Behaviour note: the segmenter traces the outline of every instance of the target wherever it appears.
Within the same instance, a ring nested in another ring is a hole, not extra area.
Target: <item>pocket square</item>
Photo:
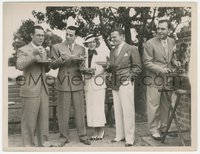
[[[126,54],[125,52],[124,56],[128,56],[127,52]]]

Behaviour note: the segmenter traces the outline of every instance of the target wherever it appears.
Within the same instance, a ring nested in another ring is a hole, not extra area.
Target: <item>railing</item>
[[[8,107],[9,110],[14,110],[21,109],[22,107],[21,99],[20,94],[20,86],[16,85],[8,85],[8,101],[10,102],[14,102],[13,104],[9,104]],[[52,120],[53,124],[53,130],[55,130],[57,125],[57,92],[55,86],[49,86],[49,107],[52,108],[52,118],[49,120]],[[108,123],[111,127],[113,124],[113,116],[112,112],[113,100],[111,88],[108,87],[106,90],[106,100],[105,98],[106,111],[107,125]],[[18,124],[22,121],[9,121],[8,124]],[[70,118],[75,118],[72,116],[74,116],[72,112]]]

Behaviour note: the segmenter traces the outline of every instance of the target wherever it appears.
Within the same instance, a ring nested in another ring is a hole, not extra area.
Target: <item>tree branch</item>
[[[109,7],[109,9],[116,23],[117,19],[116,16],[114,14],[111,9],[111,7]]]

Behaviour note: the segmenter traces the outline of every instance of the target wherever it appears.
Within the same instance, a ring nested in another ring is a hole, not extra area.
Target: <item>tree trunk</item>
[[[126,23],[124,27],[125,35],[125,40],[128,44],[132,45],[133,44],[132,41],[130,29],[130,24],[128,23]]]
[[[104,32],[105,28],[104,24],[103,23],[103,19],[100,9],[99,11],[99,15],[100,25],[101,29],[100,27],[100,32],[103,38],[106,45],[109,49],[110,51],[111,49],[111,47],[107,39],[107,37]]]

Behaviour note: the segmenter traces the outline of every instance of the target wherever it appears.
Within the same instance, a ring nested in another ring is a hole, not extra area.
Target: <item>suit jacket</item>
[[[77,91],[83,89],[83,81],[81,73],[79,68],[80,66],[80,62],[76,60],[72,60],[70,59],[64,62],[61,57],[62,54],[65,54],[70,56],[72,54],[67,45],[66,42],[62,42],[64,43],[60,43],[53,46],[51,50],[51,57],[53,61],[52,64],[52,69],[56,69],[59,68],[57,79],[57,90],[62,91]],[[75,43],[74,46],[73,51],[73,55],[80,56],[84,56],[85,52],[85,48]]]
[[[138,50],[136,46],[132,46],[126,43],[125,42],[117,58],[115,58],[114,53],[114,49],[111,50],[110,55],[110,61],[111,65],[108,71],[109,71],[112,73],[111,80],[111,86],[113,90],[118,90],[121,85],[126,81],[130,79],[133,81],[139,74],[141,71],[141,63],[140,56]]]
[[[103,67],[95,63],[98,61],[102,61],[106,62],[106,57],[109,56],[109,53],[107,53],[104,51],[96,49],[97,53],[97,55],[94,54],[91,62],[91,68],[94,68],[95,70],[95,74],[91,77],[89,77],[85,76],[85,84],[86,90],[89,83],[90,81],[91,83],[92,87],[92,91],[93,90],[105,89],[106,88],[105,75],[104,73],[105,71]],[[88,68],[88,51],[86,52],[85,67]]]
[[[38,56],[33,56],[33,50],[35,50],[35,48],[30,44],[27,45],[18,49],[17,53],[17,57],[16,68],[22,71],[23,71],[23,75],[25,79],[26,80],[24,85],[21,86],[20,91],[20,96],[25,97],[36,97],[40,95],[41,93],[41,86],[44,85],[45,89],[48,95],[48,86],[45,81],[46,81],[46,77],[45,72],[49,71],[49,69],[45,68],[45,66],[41,64],[35,62],[36,58],[38,59],[41,58],[37,55]]]
[[[147,68],[147,75],[145,80],[143,81],[148,85],[159,86],[163,85],[164,82],[166,78],[165,76],[161,74],[161,71],[165,68],[171,68],[171,64],[175,61],[175,59],[173,55],[173,50],[175,46],[175,41],[171,38],[168,37],[167,39],[168,45],[168,53],[166,56],[164,48],[159,38],[155,37],[146,42],[144,46],[143,62],[145,67]]]

